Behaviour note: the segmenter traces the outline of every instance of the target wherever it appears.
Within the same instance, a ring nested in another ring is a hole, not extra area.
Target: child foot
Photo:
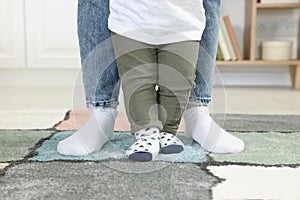
[[[219,126],[209,115],[208,107],[204,106],[200,106],[189,109],[184,112],[185,126],[185,136],[192,138],[201,145],[202,148],[210,152],[215,153],[237,153],[243,151],[245,146],[242,140],[232,135]]]
[[[179,153],[183,151],[184,150],[184,146],[182,142],[175,136],[171,134],[166,132],[162,132],[161,135],[160,140],[161,146],[160,153],[165,154]]]
[[[91,153],[95,152],[101,149],[104,144],[110,140],[113,136],[114,127],[115,119],[117,115],[117,110],[110,108],[102,108],[100,109],[98,108],[90,111],[90,116],[88,120],[82,128],[69,137],[60,142],[57,147],[58,152],[63,155],[80,156],[87,155]]]
[[[154,157],[156,157],[159,152],[160,148],[160,138],[159,129],[157,128],[147,128],[139,131],[135,133],[136,141],[126,152],[126,156],[131,160],[140,161],[150,161],[154,159]]]

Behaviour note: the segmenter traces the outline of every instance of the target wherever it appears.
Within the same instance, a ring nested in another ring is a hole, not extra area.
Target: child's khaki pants
[[[127,115],[131,124],[132,132],[136,132],[141,129],[149,127],[156,127],[163,131],[175,134],[178,128],[182,114],[185,109],[191,89],[194,87],[195,71],[198,57],[199,41],[188,41],[162,45],[150,45],[115,34],[113,34],[112,39],[116,55],[119,73],[122,82],[122,86],[124,94],[124,101]]]

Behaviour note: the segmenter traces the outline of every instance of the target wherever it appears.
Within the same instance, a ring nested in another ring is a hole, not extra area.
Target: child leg
[[[121,79],[124,96],[125,109],[131,125],[132,133],[147,127],[156,127],[162,130],[162,125],[158,118],[157,100],[155,87],[157,83],[157,60],[156,49],[150,45],[127,38],[120,35],[114,34],[112,38],[113,43],[117,60],[119,74]]]
[[[181,148],[174,136],[178,128],[180,122],[181,116],[185,109],[190,92],[194,85],[195,72],[198,55],[199,43],[196,41],[187,41],[185,42],[181,42],[165,45],[159,50],[158,57],[159,66],[158,71],[158,81],[159,89],[158,93],[159,111],[159,118],[162,122],[164,126],[163,129],[168,134],[163,133],[161,139],[161,144],[162,146],[161,151],[166,153],[180,151]]]
[[[158,116],[157,100],[155,87],[157,83],[157,60],[156,49],[149,45],[115,34],[113,37],[113,42],[117,59],[119,74],[122,82],[122,86],[124,94],[124,101],[127,115],[131,124],[132,133],[134,131],[136,138],[136,142],[130,147],[126,153],[129,159],[141,161],[151,161],[158,153],[160,148],[159,133],[162,128],[162,123],[159,121]]]

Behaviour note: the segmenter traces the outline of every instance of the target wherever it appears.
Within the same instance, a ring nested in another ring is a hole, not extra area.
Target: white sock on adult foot
[[[221,127],[210,117],[208,107],[203,106],[194,107],[189,109],[184,112],[185,126],[185,136],[192,138],[201,145],[202,148],[210,152],[217,153],[237,153],[243,151],[245,146],[242,140],[232,135],[226,131]]]
[[[112,108],[98,108],[90,111],[90,115],[88,121],[84,124],[82,128],[69,137],[60,142],[57,147],[57,151],[61,154],[65,155],[80,156],[87,155],[91,153],[95,152],[101,149],[103,145],[109,141],[113,136],[115,119],[117,115],[117,110]]]

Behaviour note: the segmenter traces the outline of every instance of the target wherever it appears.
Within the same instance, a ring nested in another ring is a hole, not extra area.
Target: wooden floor
[[[68,110],[81,109],[85,109],[84,100],[84,94],[81,90],[73,92],[73,88],[0,88],[1,97],[0,100],[0,129],[10,128],[11,129],[18,129],[47,128],[51,127],[56,123],[64,118],[65,114]],[[215,88],[213,92],[213,101],[210,106],[211,113],[251,114],[277,114],[300,115],[300,92],[287,87],[282,88],[274,87],[228,87],[224,88]],[[120,113],[124,112],[124,107],[122,99],[120,97],[120,105],[118,109]]]

